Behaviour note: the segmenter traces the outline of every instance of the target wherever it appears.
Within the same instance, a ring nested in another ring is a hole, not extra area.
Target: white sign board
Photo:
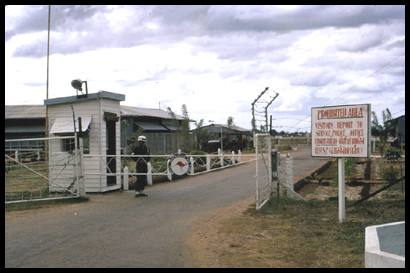
[[[312,129],[312,156],[337,157],[370,157],[370,126],[371,108],[370,104],[363,104],[359,105],[347,105],[323,107],[311,108]]]

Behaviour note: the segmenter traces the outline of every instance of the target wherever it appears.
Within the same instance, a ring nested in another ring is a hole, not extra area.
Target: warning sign
[[[370,120],[371,108],[370,104],[364,104],[360,105],[349,105],[311,108],[312,128],[312,156],[339,157],[370,157]]]

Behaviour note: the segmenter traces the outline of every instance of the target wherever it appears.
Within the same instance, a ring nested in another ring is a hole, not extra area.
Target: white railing
[[[85,170],[84,175],[98,175],[111,176],[124,175],[124,190],[128,190],[128,175],[147,175],[148,184],[152,186],[152,176],[167,176],[168,180],[172,181],[172,175],[169,169],[169,162],[175,155],[127,155],[101,155],[83,154],[84,158],[100,157],[101,162],[107,167],[108,167],[109,162],[106,161],[107,158],[119,160],[126,159],[132,159],[140,156],[142,161],[144,157],[149,157],[152,159],[147,163],[148,169],[147,173],[138,173],[130,170],[135,170],[135,161],[128,160],[127,164],[121,168],[121,172],[115,172],[111,173],[103,172],[90,172]],[[213,171],[234,166],[255,160],[255,154],[243,154],[239,150],[237,155],[233,152],[230,154],[222,154],[218,148],[218,154],[194,155],[183,155],[190,161],[191,167],[189,176],[196,175]],[[182,154],[179,150],[177,154]],[[84,169],[88,169],[86,165]]]

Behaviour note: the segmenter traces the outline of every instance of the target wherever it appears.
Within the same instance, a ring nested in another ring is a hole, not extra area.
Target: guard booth
[[[86,95],[65,97],[49,99],[44,100],[44,105],[48,106],[48,123],[49,137],[68,136],[74,136],[74,127],[79,134],[80,125],[78,122],[80,117],[82,134],[84,146],[84,158],[83,163],[85,192],[104,192],[119,189],[121,188],[121,175],[109,175],[115,173],[121,173],[120,146],[120,101],[125,101],[125,95],[104,91],[88,94],[88,90]],[[67,143],[67,140],[58,138],[49,141],[48,153],[71,153],[74,148],[73,143]],[[55,165],[58,157],[50,157],[49,166]],[[50,167],[49,177],[53,177],[53,172],[60,171]],[[73,171],[66,167],[64,171],[68,172]],[[69,181],[59,181],[67,184],[72,183]],[[50,183],[50,191],[52,191],[52,183]]]

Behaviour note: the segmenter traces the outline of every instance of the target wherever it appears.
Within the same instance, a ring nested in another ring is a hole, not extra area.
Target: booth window
[[[90,150],[89,139],[89,133],[90,129],[89,128],[92,118],[91,116],[81,116],[76,119],[76,124],[74,126],[72,117],[58,117],[55,119],[50,131],[50,135],[63,136],[74,136],[74,128],[78,132],[81,127],[83,142],[83,150],[84,154],[89,154]],[[75,139],[61,139],[61,151],[68,152],[72,153],[75,148]],[[81,117],[81,126],[79,126],[79,121]]]
[[[63,152],[67,152],[72,153],[75,148],[75,140],[71,138],[69,139],[62,139],[61,142],[61,149]],[[89,137],[88,133],[83,134],[83,153],[85,154],[89,154],[90,150],[89,143]]]

